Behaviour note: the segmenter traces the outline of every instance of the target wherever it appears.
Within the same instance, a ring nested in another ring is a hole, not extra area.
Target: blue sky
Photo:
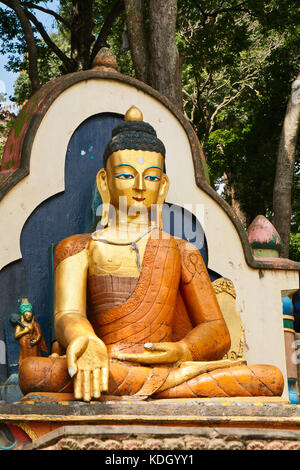
[[[13,87],[16,80],[18,76],[18,74],[13,73],[6,70],[5,67],[9,56],[0,54],[0,93],[3,92],[7,93],[7,104],[11,103],[8,97],[13,95]],[[36,15],[46,28],[48,32],[55,30],[55,22],[53,17],[44,13],[36,11]],[[49,8],[53,10],[57,10],[59,2],[58,0],[54,0],[50,5],[49,3]],[[6,7],[1,4],[1,8],[6,9]]]

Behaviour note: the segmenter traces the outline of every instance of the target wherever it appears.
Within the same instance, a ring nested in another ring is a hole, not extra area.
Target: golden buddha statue
[[[97,186],[103,202],[101,228],[92,234],[73,235],[59,243],[55,251],[55,329],[57,341],[66,349],[66,357],[33,358],[23,361],[20,370],[19,381],[23,394],[34,391],[47,392],[73,392],[75,399],[87,401],[98,399],[103,395],[167,398],[259,396],[280,396],[283,390],[283,377],[278,367],[267,365],[247,366],[244,360],[230,360],[222,359],[230,347],[230,336],[205,266],[198,249],[190,243],[163,232],[161,228],[161,209],[167,195],[169,181],[164,169],[165,147],[150,124],[143,122],[142,113],[133,106],[125,115],[125,122],[115,128],[104,153],[104,166],[97,175]],[[38,370],[48,378],[44,383],[35,379]],[[113,218],[109,208],[114,210]]]

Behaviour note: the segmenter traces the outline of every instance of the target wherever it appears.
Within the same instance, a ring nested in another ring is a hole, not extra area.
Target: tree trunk
[[[92,32],[93,27],[92,12],[92,0],[72,0],[72,19],[71,42],[71,57],[77,62],[79,70],[84,70],[89,68],[90,64],[90,50],[93,39]]]
[[[30,22],[25,13],[21,5],[19,0],[8,0],[10,1],[2,2],[14,10],[21,24],[23,30],[26,43],[28,49],[29,71],[29,76],[33,95],[40,87],[40,84],[38,72],[38,66],[37,62],[38,58],[38,54],[37,50],[36,43],[33,32]]]
[[[291,193],[293,181],[296,145],[300,119],[300,72],[292,85],[292,93],[288,103],[284,121],[279,145],[273,195],[274,225],[282,240],[282,246],[281,257],[289,257],[289,247],[290,229],[292,209],[291,204]]]
[[[125,0],[126,25],[127,29],[129,44],[136,77],[138,79],[150,85],[150,76],[149,72],[150,68],[150,59],[147,44],[144,20],[144,15],[143,0]]]
[[[181,67],[178,50],[176,44],[176,29],[177,7],[177,0],[150,0],[149,4],[150,10],[150,33],[151,55],[151,85],[161,93],[172,101],[179,109],[183,110],[181,74]]]
[[[37,17],[28,10],[24,10],[26,15],[30,21],[34,24],[41,36],[47,45],[56,55],[62,62],[66,72],[71,73],[77,69],[77,63],[68,57],[55,43],[48,34],[45,29],[41,22],[37,18]]]
[[[236,191],[233,184],[229,185],[229,173],[224,173],[225,184],[224,187],[224,191],[229,199],[230,199],[230,203],[233,210],[241,222],[244,227],[245,229],[247,224],[247,219],[246,215],[242,209],[241,206],[240,202],[236,197]],[[233,181],[231,177],[230,179],[232,181]]]
[[[126,23],[131,54],[136,75],[136,78],[150,85],[172,101],[181,111],[183,108],[181,74],[181,65],[176,43],[177,0],[149,0],[150,40],[148,46],[144,17],[144,0],[125,0]]]
[[[105,19],[100,32],[93,46],[93,47],[90,59],[90,64],[92,64],[93,60],[102,47],[107,47],[107,39],[111,31],[114,22],[118,17],[124,8],[124,4],[123,0],[118,0],[114,2],[110,11]]]

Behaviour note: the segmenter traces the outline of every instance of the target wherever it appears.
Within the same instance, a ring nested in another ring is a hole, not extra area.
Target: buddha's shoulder
[[[186,240],[176,236],[172,235],[171,236],[168,232],[162,231],[157,231],[158,235],[154,234],[154,238],[158,238],[159,242],[163,244],[164,245],[170,245],[174,248],[179,251],[181,255],[185,255],[189,253],[200,254],[200,253],[197,247],[192,243]]]
[[[192,243],[180,238],[174,238],[174,240],[180,253],[181,259],[181,264],[182,270],[181,281],[185,284],[190,283],[195,275],[197,273],[202,275],[205,271],[207,273],[206,267],[201,254],[198,248]]]
[[[198,252],[198,250],[196,246],[192,243],[178,237],[174,237],[174,241],[176,244],[180,252]]]
[[[87,247],[91,239],[91,234],[76,234],[66,238],[59,242],[56,247],[54,255],[55,265],[56,266],[63,260],[78,253],[79,253]]]

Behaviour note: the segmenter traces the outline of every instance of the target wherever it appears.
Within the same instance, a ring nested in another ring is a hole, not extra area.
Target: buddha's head
[[[33,309],[31,303],[29,303],[27,297],[26,299],[22,299],[22,303],[20,304],[19,311],[20,314],[26,322],[31,322],[33,319]]]
[[[104,151],[104,167],[97,173],[97,186],[104,205],[111,205],[120,210],[126,210],[128,216],[133,217],[143,212],[150,214],[154,207],[161,207],[165,199],[169,185],[168,177],[164,172],[165,146],[157,137],[156,132],[151,125],[143,121],[142,114],[135,106],[126,111],[125,122],[115,128],[112,132],[112,138]],[[102,215],[102,225],[106,225],[107,213]]]

